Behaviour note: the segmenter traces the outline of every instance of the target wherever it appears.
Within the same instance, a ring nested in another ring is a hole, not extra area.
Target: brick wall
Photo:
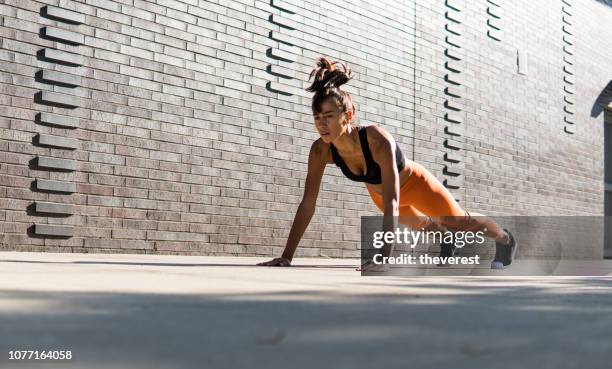
[[[354,95],[361,124],[379,124],[392,133],[408,158],[422,163],[443,180],[466,208],[494,215],[591,215],[603,213],[603,114],[595,115],[594,103],[610,79],[612,33],[603,26],[612,22],[612,8],[600,2],[567,0],[544,3],[521,1],[351,1],[317,2],[302,0],[280,1],[126,0],[38,1],[0,0],[0,248],[11,250],[203,254],[280,255],[303,191],[308,150],[318,135],[314,131],[306,79],[319,54],[346,61],[357,74],[348,88]],[[298,249],[298,256],[358,256],[360,216],[377,214],[364,186],[344,178],[332,164],[326,169],[315,215]],[[518,73],[517,52],[520,56],[522,75]]]

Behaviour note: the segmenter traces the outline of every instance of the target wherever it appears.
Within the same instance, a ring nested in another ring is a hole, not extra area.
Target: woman
[[[366,183],[366,187],[374,203],[383,212],[385,220],[399,217],[402,222],[414,228],[427,230],[482,231],[484,235],[496,241],[496,255],[491,268],[503,268],[511,263],[516,251],[516,243],[511,233],[501,228],[491,219],[475,213],[471,215],[458,204],[448,190],[422,165],[406,159],[390,134],[382,128],[373,125],[362,127],[354,124],[356,110],[350,95],[339,87],[352,79],[352,71],[341,62],[331,62],[326,58],[320,57],[308,80],[315,76],[314,83],[306,90],[315,93],[312,103],[315,127],[320,136],[311,146],[308,161],[308,168],[303,198],[299,206],[282,256],[256,265],[269,266],[289,266],[299,242],[313,215],[322,177],[327,164],[335,163],[349,179]],[[454,246],[444,245],[442,252],[449,256],[453,254]],[[376,266],[367,262],[363,270],[375,270]],[[395,228],[385,223],[385,230]]]

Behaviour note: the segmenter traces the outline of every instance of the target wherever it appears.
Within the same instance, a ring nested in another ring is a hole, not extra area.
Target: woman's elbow
[[[395,200],[392,200],[387,203],[386,203],[384,207],[384,211],[385,215],[391,215],[395,216],[399,215],[399,201]]]

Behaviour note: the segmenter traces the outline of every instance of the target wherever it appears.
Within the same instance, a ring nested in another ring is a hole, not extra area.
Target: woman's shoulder
[[[331,145],[328,143],[324,142],[322,138],[318,138],[318,139],[314,141],[311,147],[311,152],[320,157],[324,158],[325,162],[328,163],[334,163],[333,158],[331,152]]]
[[[370,148],[376,148],[387,143],[394,143],[394,139],[393,139],[392,135],[383,128],[375,124],[373,124],[361,128],[366,130],[367,137]]]

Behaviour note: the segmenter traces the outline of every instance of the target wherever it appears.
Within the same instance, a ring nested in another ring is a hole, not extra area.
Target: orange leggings
[[[459,205],[450,193],[437,178],[424,167],[418,163],[408,161],[412,166],[412,173],[408,179],[400,188],[399,205],[399,221],[409,226],[413,226],[420,227],[428,223],[431,218],[436,219],[448,219],[457,221],[461,220],[462,225],[458,224],[453,224],[461,228],[465,229],[467,225],[463,222],[470,220],[470,214]],[[371,197],[378,208],[384,212],[383,200],[383,196],[372,191],[366,186]],[[436,223],[452,223],[449,221],[436,221]]]
[[[399,210],[398,222],[413,229],[419,229],[443,231],[447,230],[456,231],[482,231],[485,236],[501,242],[506,240],[505,232],[494,220],[479,213],[471,213],[461,207],[446,188],[428,170],[418,163],[408,161],[412,166],[412,174],[400,189]],[[383,197],[368,188],[368,192],[378,208],[384,212]]]

